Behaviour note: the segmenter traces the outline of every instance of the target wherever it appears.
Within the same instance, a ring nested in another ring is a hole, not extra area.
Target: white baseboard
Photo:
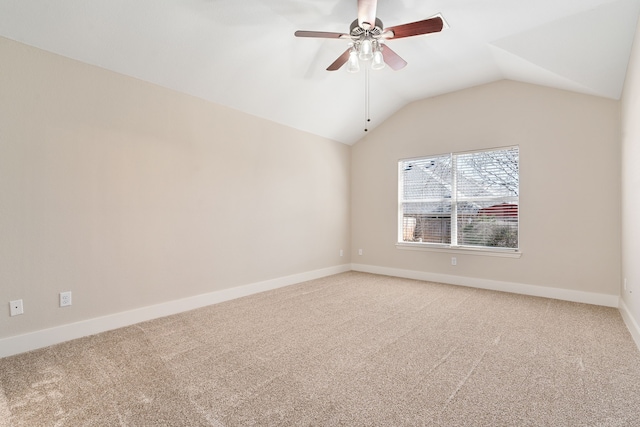
[[[21,335],[0,339],[0,358],[9,356],[45,347],[78,338],[206,306],[286,286],[352,270],[377,274],[450,284],[577,302],[619,308],[622,315],[636,343],[640,349],[640,328],[629,312],[623,301],[616,295],[603,294],[475,278],[440,274],[360,264],[347,264],[254,283],[154,305],[37,331]]]
[[[640,350],[640,326],[632,315],[631,312],[625,303],[623,299],[621,299],[619,309],[623,319],[629,331],[639,350]]]
[[[352,270],[371,273],[412,279],[442,283],[491,290],[569,301],[618,308],[620,296],[540,286],[467,277],[432,273],[376,266],[360,264],[351,264]]]
[[[0,339],[0,358],[9,356],[45,347],[78,338],[174,314],[254,294],[351,270],[351,266],[347,264],[254,283],[154,305],[64,325],[11,337]]]

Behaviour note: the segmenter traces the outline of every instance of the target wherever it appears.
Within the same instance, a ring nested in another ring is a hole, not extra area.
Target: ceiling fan
[[[400,70],[406,66],[407,62],[396,53],[383,43],[388,40],[439,32],[442,31],[444,24],[443,20],[439,15],[428,19],[387,28],[384,28],[382,21],[376,17],[377,0],[358,0],[358,17],[350,26],[349,34],[331,32],[309,31],[295,31],[295,37],[350,39],[349,48],[332,63],[326,70],[331,71],[338,70],[347,62],[347,71],[355,72],[359,70],[359,59],[365,61],[372,60],[371,69],[384,69],[385,63],[395,70]]]

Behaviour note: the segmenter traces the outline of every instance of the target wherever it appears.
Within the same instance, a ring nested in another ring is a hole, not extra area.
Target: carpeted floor
[[[359,426],[640,426],[640,354],[616,309],[352,272],[348,272],[116,330],[0,360],[0,425],[24,426]]]

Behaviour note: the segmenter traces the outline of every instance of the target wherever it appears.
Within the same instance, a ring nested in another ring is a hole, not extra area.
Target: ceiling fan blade
[[[327,69],[327,71],[335,71],[342,67],[349,59],[351,49],[349,48],[330,65]]]
[[[403,59],[395,52],[386,45],[383,46],[382,51],[384,61],[388,66],[394,70],[399,70],[403,68],[407,65],[407,62]]]
[[[377,0],[358,0],[358,24],[362,29],[368,30],[375,27],[376,19]]]
[[[391,38],[395,39],[419,35],[443,31],[442,30],[444,25],[442,18],[439,16],[416,22],[396,26],[388,28],[385,28],[384,33],[389,35],[383,36],[386,38]]]
[[[331,32],[312,31],[308,31],[298,30],[293,34],[297,37],[325,38],[350,38],[347,34]]]

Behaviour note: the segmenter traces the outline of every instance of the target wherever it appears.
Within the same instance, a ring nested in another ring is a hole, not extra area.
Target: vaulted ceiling
[[[365,73],[349,74],[343,69],[331,73],[325,69],[347,48],[348,40],[295,38],[295,30],[313,30],[346,33],[357,14],[357,0],[0,0],[0,36],[192,95],[349,145],[365,136]],[[388,41],[388,45],[409,63],[400,72],[387,68],[369,73],[370,130],[412,101],[502,79],[509,79],[616,99],[620,98],[640,7],[640,0],[378,0],[377,15],[387,27],[425,19],[440,13],[449,27],[439,33]]]

